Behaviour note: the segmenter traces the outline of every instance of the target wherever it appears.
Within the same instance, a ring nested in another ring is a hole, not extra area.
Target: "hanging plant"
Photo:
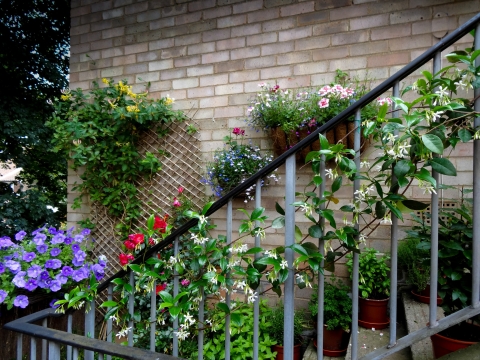
[[[128,234],[133,222],[140,217],[141,203],[137,198],[137,190],[135,182],[141,178],[150,178],[163,168],[158,156],[164,154],[160,151],[156,154],[148,152],[141,156],[138,146],[144,132],[154,129],[160,137],[167,136],[167,126],[174,121],[182,121],[186,118],[182,112],[172,110],[173,99],[168,97],[155,100],[147,98],[148,90],[144,93],[134,93],[131,86],[120,80],[116,85],[113,80],[101,79],[105,86],[101,87],[95,81],[93,90],[87,96],[81,89],[64,91],[63,96],[55,101],[55,111],[48,125],[55,130],[54,141],[56,150],[65,149],[71,154],[72,169],[77,170],[84,166],[84,171],[80,176],[82,183],[76,183],[72,190],[82,193],[73,202],[72,209],[80,208],[83,194],[88,194],[91,201],[101,204],[107,208],[109,214],[119,218],[117,228],[123,236]]]

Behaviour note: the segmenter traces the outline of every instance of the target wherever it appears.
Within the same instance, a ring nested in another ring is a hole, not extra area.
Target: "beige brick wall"
[[[72,0],[71,55],[71,88],[90,89],[92,80],[110,76],[116,81],[126,79],[137,90],[142,90],[146,82],[151,81],[151,96],[158,97],[168,95],[176,98],[176,108],[185,110],[199,123],[205,160],[212,150],[221,145],[221,140],[233,126],[244,126],[248,101],[258,88],[258,82],[278,83],[282,87],[318,86],[332,81],[337,68],[362,77],[368,70],[378,83],[418,56],[440,38],[463,23],[480,10],[480,0],[320,0],[312,1],[290,0],[159,0],[155,1],[129,0]],[[266,147],[270,144],[263,134],[249,132],[250,136]],[[460,157],[455,160],[460,169],[470,174],[467,160]],[[73,222],[81,215],[71,211],[68,219]],[[267,198],[276,196],[275,188],[265,193]],[[303,180],[307,171],[298,169],[298,177]],[[470,43],[471,38],[467,37],[460,42],[460,47]],[[458,154],[469,155],[469,150],[461,149]]]

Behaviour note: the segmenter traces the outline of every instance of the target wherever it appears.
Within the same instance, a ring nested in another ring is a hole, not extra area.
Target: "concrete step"
[[[478,343],[478,344],[470,346],[464,349],[451,353],[440,358],[440,360],[480,360],[480,343]]]

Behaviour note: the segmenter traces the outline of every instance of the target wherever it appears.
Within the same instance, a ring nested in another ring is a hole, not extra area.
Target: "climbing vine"
[[[64,91],[60,98],[54,102],[55,112],[48,124],[55,131],[54,142],[56,151],[66,150],[70,153],[72,162],[71,167],[76,170],[84,166],[84,171],[80,176],[82,183],[76,183],[72,189],[81,193],[74,200],[72,208],[80,208],[83,194],[88,194],[92,202],[100,203],[107,208],[109,214],[119,219],[117,230],[123,235],[128,235],[133,222],[140,217],[142,203],[136,198],[137,190],[135,183],[140,178],[152,178],[162,167],[159,156],[164,155],[160,149],[157,153],[146,152],[142,157],[138,149],[139,141],[144,133],[151,129],[155,130],[159,137],[167,136],[167,127],[172,122],[185,120],[185,115],[180,111],[172,110],[173,99],[168,97],[155,100],[148,98],[148,87],[144,93],[134,93],[127,82],[109,80],[104,78],[102,87],[96,81],[90,94],[85,94],[82,89]]]

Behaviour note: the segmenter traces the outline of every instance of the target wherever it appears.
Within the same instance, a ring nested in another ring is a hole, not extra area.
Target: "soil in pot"
[[[390,321],[387,315],[388,306],[389,298],[377,300],[378,299],[366,299],[359,297],[359,319],[358,324],[364,328],[368,328],[383,329],[389,326]]]
[[[431,337],[433,351],[435,359],[437,359],[452,352],[462,349],[480,342],[480,326],[475,325],[463,322],[432,336]]]
[[[273,345],[272,348],[272,352],[277,352],[276,359],[277,360],[284,360],[284,347],[279,345]],[[293,354],[293,360],[301,360],[301,346],[299,343],[298,345],[294,345]]]

